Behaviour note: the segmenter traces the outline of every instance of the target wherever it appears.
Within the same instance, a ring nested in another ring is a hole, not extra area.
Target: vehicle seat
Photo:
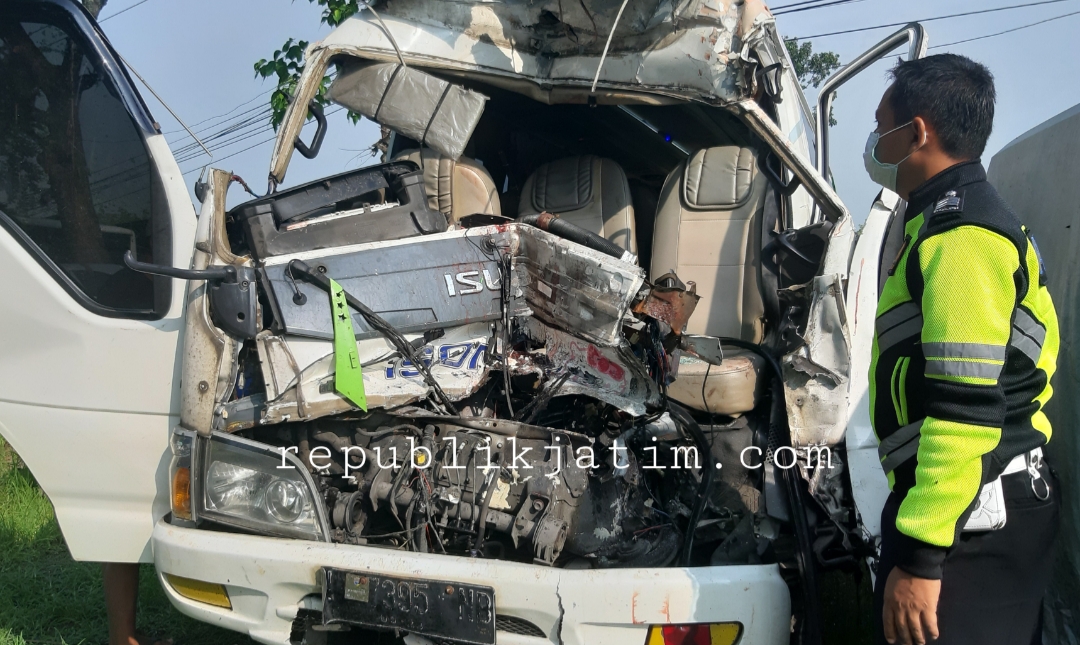
[[[758,167],[754,149],[736,146],[722,146],[698,150],[668,176],[660,197],[653,238],[651,276],[655,278],[673,270],[683,282],[695,281],[700,301],[686,328],[687,333],[718,337],[731,337],[758,343],[764,335],[764,305],[759,278],[762,214],[768,180]],[[711,365],[690,356],[682,356],[676,382],[669,387],[670,396],[696,409],[720,414],[735,415],[753,410],[765,366],[760,357],[750,352],[726,350],[722,365]]]
[[[490,174],[478,161],[463,156],[456,161],[428,148],[401,150],[392,161],[412,161],[420,167],[424,175],[424,191],[427,196],[429,208],[442,212],[450,224],[454,224],[463,217],[474,214],[486,214],[501,215],[501,206],[497,188]]]
[[[589,155],[583,155],[559,160],[542,165],[527,179],[523,187],[518,216],[547,212],[557,215],[570,222],[604,237],[632,253],[637,254],[636,226],[631,196],[626,174],[620,166],[612,160]]]

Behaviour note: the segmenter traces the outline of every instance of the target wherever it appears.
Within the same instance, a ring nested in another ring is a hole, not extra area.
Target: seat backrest
[[[694,281],[701,299],[686,328],[689,333],[737,338],[759,343],[764,335],[764,305],[759,275],[762,215],[767,179],[758,167],[754,149],[735,146],[723,146],[699,150],[669,174],[661,193],[654,231],[651,267],[652,280],[673,270],[683,282]]]
[[[637,253],[636,227],[631,196],[626,174],[620,166],[612,160],[589,155],[583,155],[559,160],[542,165],[526,180],[522,190],[518,216],[538,213],[546,211],[602,236],[633,253]]]
[[[442,212],[450,224],[454,224],[463,217],[474,214],[486,214],[501,215],[501,206],[497,187],[487,170],[477,161],[463,156],[456,161],[428,148],[403,150],[394,156],[393,161],[412,161],[420,167],[424,174],[424,189],[430,209]]]

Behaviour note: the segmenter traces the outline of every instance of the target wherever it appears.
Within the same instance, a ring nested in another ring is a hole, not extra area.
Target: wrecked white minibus
[[[817,575],[873,556],[885,486],[867,413],[866,381],[882,250],[899,198],[882,192],[857,238],[848,209],[829,186],[827,127],[815,123],[770,12],[760,1],[382,2],[350,19],[307,51],[305,71],[275,142],[267,195],[226,210],[231,173],[214,169],[196,188],[202,204],[195,218],[177,164],[115,53],[87,14],[73,1],[15,2],[0,8],[0,320],[0,432],[20,454],[52,501],[72,556],[81,560],[152,561],[173,604],[182,612],[269,643],[400,642],[623,644],[820,642]],[[329,132],[313,97],[331,70],[330,99],[392,130],[385,162],[300,186],[282,187],[294,151],[312,158]],[[921,57],[927,37],[912,24],[848,65],[825,84],[816,113],[828,113],[834,89],[898,48]],[[320,122],[313,141],[299,138],[309,112]]]

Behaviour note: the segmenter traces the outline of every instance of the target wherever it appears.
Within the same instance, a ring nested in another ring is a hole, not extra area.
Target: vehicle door
[[[179,350],[184,319],[185,282],[135,273],[123,265],[125,251],[143,261],[187,267],[191,259],[196,220],[180,171],[163,137],[108,42],[81,5],[70,0],[12,1],[0,5],[0,434],[18,452],[52,502],[67,544],[75,560],[151,561],[149,540],[154,522],[168,511],[169,436],[178,418]]]
[[[878,295],[884,279],[880,269],[883,257],[893,257],[899,249],[905,204],[894,192],[884,189],[877,197],[862,228],[851,259],[845,302],[851,328],[851,372],[848,384],[848,423],[845,436],[848,470],[854,501],[866,534],[875,541],[880,537],[880,514],[889,490],[877,453],[877,439],[872,430],[869,406],[868,376]],[[927,42],[925,30],[917,23],[912,23],[881,41],[838,71],[821,86],[817,106],[817,148],[816,165],[823,174],[829,173],[829,141],[828,120],[819,117],[830,113],[836,89],[899,48],[906,46],[908,59],[925,57]]]

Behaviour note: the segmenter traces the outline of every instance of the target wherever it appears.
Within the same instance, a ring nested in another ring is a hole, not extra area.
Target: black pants
[[[1040,470],[1050,484],[1051,493],[1047,500],[1039,500],[1033,492],[1027,471],[1006,476],[1002,479],[1006,510],[1006,526],[996,531],[962,534],[945,559],[937,614],[940,639],[930,642],[941,645],[1025,645],[1041,643],[1041,604],[1053,567],[1054,543],[1059,523],[1060,492],[1057,480],[1045,465]],[[875,604],[877,644],[886,645],[882,623],[885,583],[895,563],[893,550],[898,533],[895,521],[902,497],[893,493],[882,511],[882,550],[875,587]]]

